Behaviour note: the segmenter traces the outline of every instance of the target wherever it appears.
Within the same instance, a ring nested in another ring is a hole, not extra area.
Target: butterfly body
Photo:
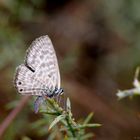
[[[29,95],[44,96],[44,95],[51,98],[52,97],[60,95],[63,93],[63,89],[61,88],[60,87],[60,76],[58,64],[56,55],[52,43],[50,39],[47,35],[43,36],[42,36],[34,40],[27,51],[24,63],[22,64],[17,67],[14,82],[15,86],[18,92],[23,95]]]
[[[51,90],[47,88],[45,89],[46,88],[42,89],[44,93],[43,95],[44,95],[51,98],[54,97],[58,96],[62,94],[64,92],[62,88],[57,89],[56,87],[54,90]]]

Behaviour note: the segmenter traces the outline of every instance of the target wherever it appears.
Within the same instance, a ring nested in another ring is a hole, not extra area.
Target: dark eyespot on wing
[[[29,92],[25,89],[31,88],[33,82],[31,78],[30,77],[30,76],[34,76],[34,73],[26,66],[24,65],[26,64],[23,64],[19,65],[16,69],[15,76],[13,80],[14,80],[13,83],[14,81],[14,85],[17,90],[20,94],[26,94],[31,93]]]
[[[19,82],[18,81],[18,85],[21,85],[23,83]]]
[[[24,90],[22,89],[18,90],[21,92]]]

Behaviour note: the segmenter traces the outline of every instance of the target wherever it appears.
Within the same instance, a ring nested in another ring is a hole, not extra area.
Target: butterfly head
[[[55,88],[54,94],[57,96],[58,95],[62,95],[64,91],[62,88],[57,89],[59,88]]]

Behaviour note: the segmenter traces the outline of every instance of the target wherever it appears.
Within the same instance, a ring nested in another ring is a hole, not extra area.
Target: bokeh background
[[[0,119],[2,123],[11,110],[17,106],[22,97],[15,90],[12,82],[16,67],[23,62],[26,50],[34,39],[45,34],[49,35],[54,45],[58,58],[60,68],[62,83],[66,95],[70,97],[72,104],[72,108],[75,119],[85,118],[90,112],[94,112],[94,118],[91,122],[97,122],[103,124],[103,126],[97,129],[89,130],[95,133],[94,139],[101,140],[127,140],[140,139],[140,97],[134,97],[131,101],[129,98],[119,101],[117,100],[116,93],[118,89],[131,88],[134,74],[136,67],[140,65],[140,1],[138,0],[84,0],[5,0],[1,0],[0,3]],[[39,114],[35,115],[33,111],[33,99],[30,99],[16,118],[10,125],[4,135],[3,139],[8,140],[21,140],[25,136],[35,140],[42,140],[47,139],[47,135],[35,133],[37,132],[30,128],[30,124],[42,117]]]

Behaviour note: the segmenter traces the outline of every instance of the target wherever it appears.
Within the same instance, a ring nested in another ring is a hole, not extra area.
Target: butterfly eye
[[[21,85],[21,82],[18,82],[18,85]]]

